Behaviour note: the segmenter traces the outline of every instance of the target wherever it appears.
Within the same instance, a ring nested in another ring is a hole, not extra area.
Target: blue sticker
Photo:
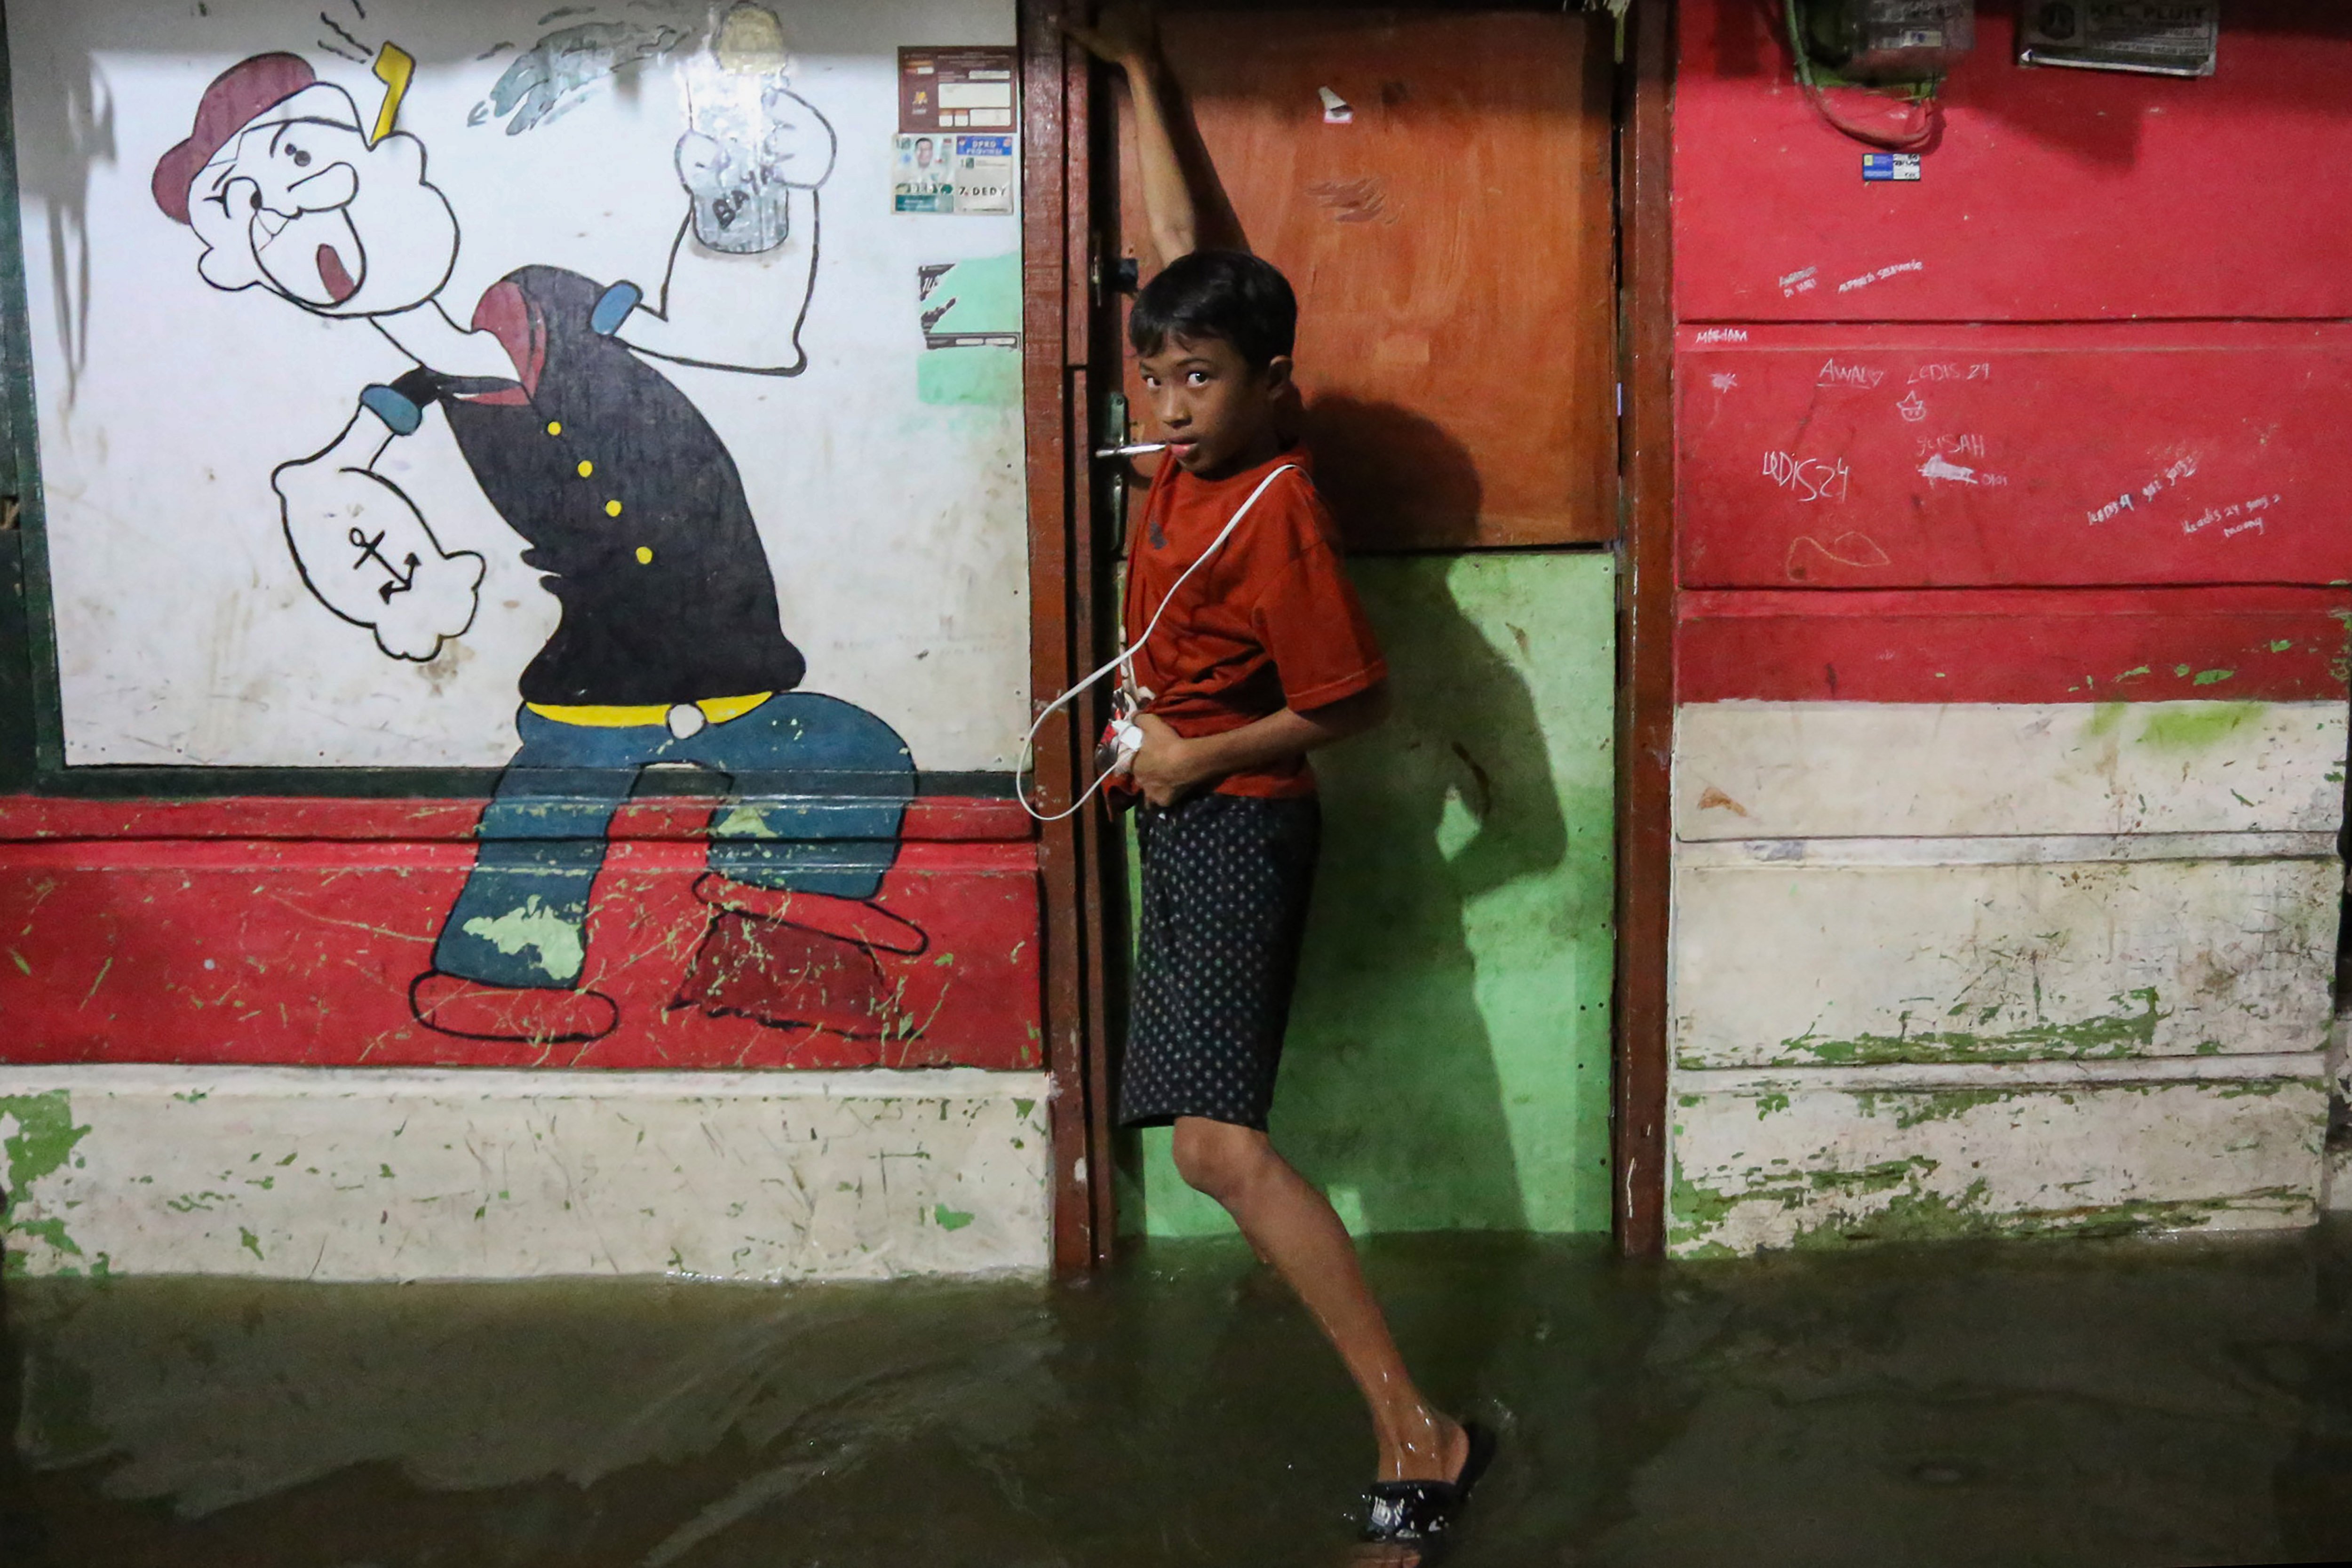
[[[1923,158],[1919,153],[1873,153],[1863,154],[1863,177],[1865,182],[1919,182],[1923,174]]]

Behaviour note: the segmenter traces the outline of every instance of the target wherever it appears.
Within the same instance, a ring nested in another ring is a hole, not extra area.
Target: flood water
[[[1305,1319],[1236,1243],[1151,1244],[1097,1282],[761,1288],[624,1282],[376,1288],[184,1280],[12,1281],[5,1293],[16,1458],[0,1484],[0,1561],[12,1568],[418,1568],[947,1565],[1000,1568],[1340,1564],[1371,1447],[1349,1387]],[[2338,1221],[2316,1235],[2243,1243],[2019,1243],[1657,1268],[1617,1264],[1596,1243],[1427,1237],[1376,1243],[1370,1268],[1431,1391],[1505,1426],[1505,1446],[1453,1565],[2187,1564],[2352,1558],[2352,1230]]]

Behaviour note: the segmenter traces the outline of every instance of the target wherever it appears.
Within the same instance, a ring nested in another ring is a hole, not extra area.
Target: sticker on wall
[[[1016,50],[1009,46],[966,46],[949,47],[903,47],[898,50],[899,98],[899,131],[911,134],[959,130],[1013,131],[1016,126]]]
[[[2215,72],[2218,49],[2219,0],[2155,5],[2137,0],[2027,0],[2020,29],[2020,63],[2187,77],[2210,76]]]
[[[1013,405],[1020,395],[1021,269],[1018,253],[954,262],[926,264],[918,268],[917,295],[924,348],[918,363],[918,395],[927,405]]]
[[[896,213],[975,216],[1011,216],[1014,211],[1019,138],[1011,134],[900,134],[893,136],[892,172],[892,210]]]
[[[1015,173],[1017,162],[1017,138],[1009,134],[960,134],[954,137],[953,159],[958,214],[1008,216],[1014,212]]]
[[[1923,157],[1916,153],[1873,153],[1862,154],[1862,176],[1866,183],[1916,183],[1923,178]]]

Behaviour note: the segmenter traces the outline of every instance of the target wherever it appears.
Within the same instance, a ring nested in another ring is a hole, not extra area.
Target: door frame
[[[1675,520],[1673,236],[1670,172],[1675,0],[1637,0],[1627,18],[1620,72],[1618,196],[1621,390],[1616,783],[1615,977],[1613,1007],[1612,1205],[1617,1248],[1630,1257],[1660,1257],[1665,1238],[1672,870],[1672,761],[1674,739]]]
[[[1091,453],[1097,439],[1096,392],[1090,379],[1100,288],[1093,221],[1096,142],[1091,59],[1060,31],[1064,16],[1085,15],[1089,0],[1021,0],[1018,21],[1022,71],[1023,394],[1028,528],[1031,715],[1098,662],[1108,552],[1100,547]],[[1053,1076],[1051,1205],[1054,1268],[1066,1277],[1108,1264],[1115,1238],[1110,1136],[1110,949],[1122,925],[1119,843],[1100,812],[1081,811],[1039,831],[1043,1054]],[[1093,701],[1080,701],[1045,724],[1036,739],[1035,787],[1046,800],[1073,799],[1088,739],[1103,721]]]
[[[1620,373],[1615,847],[1612,1191],[1614,1241],[1624,1256],[1659,1256],[1664,1247],[1674,692],[1674,456],[1671,150],[1675,0],[1638,0],[1624,23],[1617,86],[1618,359]],[[1090,14],[1092,0],[1021,0],[1024,299],[1023,387],[1028,514],[1032,712],[1097,663],[1105,650],[1115,541],[1090,455],[1102,435],[1098,367],[1118,363],[1103,273],[1111,238],[1098,235],[1095,212],[1114,207],[1102,184],[1116,176],[1108,114],[1097,114],[1093,61],[1060,32],[1064,17]],[[1122,843],[1100,813],[1083,812],[1041,830],[1043,1047],[1051,1075],[1053,1256],[1057,1272],[1073,1275],[1107,1265],[1116,1244],[1111,1110],[1114,1002],[1125,923]],[[1047,723],[1038,737],[1035,780],[1047,799],[1068,799],[1102,714],[1083,701]],[[1408,9],[1517,8],[1508,0],[1423,0]]]

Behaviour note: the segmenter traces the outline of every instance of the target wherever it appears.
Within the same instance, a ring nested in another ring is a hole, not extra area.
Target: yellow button
[[[546,426],[546,433],[551,437],[562,435],[562,426],[560,421],[550,421]]]
[[[618,499],[610,500],[605,503],[604,510],[608,516],[616,517],[621,514],[623,508],[622,502]]]
[[[649,564],[653,559],[653,551],[648,547],[640,546],[635,551],[635,557],[640,564]]]
[[[583,459],[577,464],[576,471],[581,478],[590,477],[593,471],[593,465],[592,461]]]

